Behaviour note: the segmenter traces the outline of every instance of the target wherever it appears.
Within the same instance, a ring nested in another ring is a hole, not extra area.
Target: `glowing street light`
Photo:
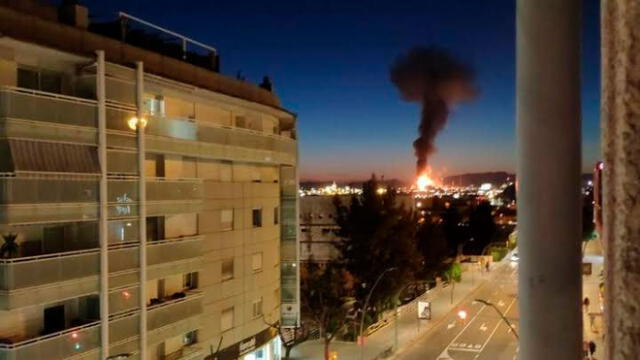
[[[463,310],[459,310],[457,314],[458,316],[461,320],[465,320],[466,319],[468,315],[467,311]]]
[[[139,122],[143,128],[146,127],[147,123],[147,119],[146,118],[142,118],[138,119],[137,117],[132,117],[128,120],[127,121],[128,127],[132,130],[136,130],[138,125]]]

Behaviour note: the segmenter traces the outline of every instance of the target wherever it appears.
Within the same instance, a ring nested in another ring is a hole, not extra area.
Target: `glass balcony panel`
[[[84,180],[33,179],[21,178],[4,178],[0,180],[0,203],[7,204],[34,204],[45,203],[84,202],[96,202],[98,198],[98,179]]]
[[[202,181],[198,180],[177,180],[159,179],[155,180],[147,180],[147,201],[159,201],[192,200],[201,199],[203,195]]]
[[[177,261],[188,259],[200,256],[202,248],[202,237],[199,236],[176,239],[155,241],[151,241],[147,243],[147,261],[148,265],[153,265]]]
[[[148,330],[154,330],[191,317],[201,314],[203,310],[202,303],[202,296],[197,292],[188,292],[185,298],[168,301],[148,308],[148,319],[147,326]]]
[[[109,313],[111,314],[122,313],[120,312],[136,309],[139,307],[139,300],[140,292],[138,286],[128,288],[115,290],[109,293]]]
[[[17,289],[57,282],[66,281],[81,277],[90,276],[97,274],[99,269],[99,256],[97,250],[84,250],[75,254],[63,253],[26,258],[22,258],[10,260],[2,260],[0,263],[0,289],[5,290]]]
[[[11,344],[0,344],[0,359],[7,360],[37,359],[58,360],[69,358],[100,347],[100,332],[99,323],[92,323],[83,326]]]
[[[137,311],[132,311],[132,312],[114,316],[110,318],[109,327],[109,335],[110,343],[115,343],[131,337],[137,336],[139,333],[139,315]]]
[[[93,127],[97,127],[97,116],[96,105],[94,102],[83,99],[43,92],[16,88],[4,87],[0,89],[0,116],[21,119],[56,123],[60,124]]]
[[[139,247],[136,245],[129,245],[122,248],[113,248],[109,250],[109,271],[110,273],[133,269],[139,267]]]

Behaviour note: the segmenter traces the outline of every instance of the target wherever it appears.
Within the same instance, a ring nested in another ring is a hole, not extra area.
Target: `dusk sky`
[[[475,68],[480,95],[474,102],[462,105],[453,111],[448,125],[437,140],[438,153],[429,161],[435,172],[441,174],[500,170],[513,171],[515,166],[515,0],[415,1],[242,1],[214,1],[114,0],[108,1],[86,0],[92,15],[101,20],[113,19],[119,9],[217,48],[221,56],[222,72],[234,75],[239,69],[249,81],[256,83],[265,75],[270,75],[284,107],[298,114],[301,164],[301,179],[306,180],[362,180],[374,172],[389,178],[409,179],[416,173],[412,146],[420,113],[419,104],[403,102],[389,79],[389,66],[396,56],[414,46],[435,44],[447,48]],[[599,1],[588,0],[584,2],[583,63],[583,170],[589,171],[599,155]]]

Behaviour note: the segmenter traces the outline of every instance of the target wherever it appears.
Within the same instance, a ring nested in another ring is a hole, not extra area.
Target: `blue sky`
[[[455,109],[446,128],[437,141],[438,153],[429,161],[438,174],[499,170],[513,171],[515,167],[515,0],[503,0],[307,1],[277,1],[239,0],[232,2],[207,1],[115,0],[109,1],[85,0],[92,14],[101,19],[113,18],[119,9],[216,47],[221,55],[222,72],[233,75],[240,69],[248,80],[256,83],[266,74],[270,75],[284,106],[299,115],[299,125],[302,179],[359,180],[374,172],[389,178],[409,179],[414,173],[413,144],[420,110],[418,104],[402,102],[388,77],[389,65],[397,55],[416,45],[436,44],[447,48],[474,66],[481,94],[478,99]],[[583,162],[586,171],[599,157],[599,10],[597,0],[584,1],[583,66]]]

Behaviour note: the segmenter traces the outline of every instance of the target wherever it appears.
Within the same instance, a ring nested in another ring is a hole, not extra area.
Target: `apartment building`
[[[172,359],[265,360],[280,359],[280,345],[276,330],[267,324],[294,325],[298,322],[297,167],[296,116],[282,107],[268,85],[260,87],[219,74],[218,53],[210,47],[125,14],[115,24],[121,29],[120,38],[109,36],[109,25],[89,24],[88,9],[74,4],[59,9],[33,1],[0,0],[0,231],[3,247],[0,256],[0,360],[66,359]],[[182,45],[163,52],[146,43],[140,30],[161,31]],[[136,37],[124,38],[136,23]]]

